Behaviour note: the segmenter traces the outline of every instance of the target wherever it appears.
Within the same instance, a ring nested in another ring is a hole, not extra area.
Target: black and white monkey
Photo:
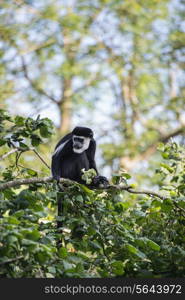
[[[67,178],[76,181],[80,183],[86,183],[82,179],[82,169],[88,170],[90,169],[94,169],[98,175],[94,177],[92,184],[93,186],[97,186],[105,187],[109,185],[107,178],[103,176],[99,176],[98,173],[95,161],[96,143],[95,139],[93,137],[93,132],[90,128],[84,127],[75,127],[72,132],[63,137],[58,143],[55,148],[52,158],[52,163],[51,167],[52,173],[53,178],[59,181],[60,178]]]

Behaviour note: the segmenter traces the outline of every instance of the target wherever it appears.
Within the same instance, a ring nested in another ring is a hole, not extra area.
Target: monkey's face
[[[73,135],[73,139],[72,137],[73,143],[73,150],[74,152],[79,154],[82,153],[89,148],[90,140],[92,140],[88,137],[85,137],[81,136]]]

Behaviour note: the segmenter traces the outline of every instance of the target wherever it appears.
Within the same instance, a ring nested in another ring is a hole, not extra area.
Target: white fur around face
[[[79,138],[83,139],[83,147],[80,149],[75,149],[73,146],[73,151],[76,153],[80,154],[82,153],[89,148],[90,140],[92,140],[88,137],[78,136],[74,135],[73,138]]]

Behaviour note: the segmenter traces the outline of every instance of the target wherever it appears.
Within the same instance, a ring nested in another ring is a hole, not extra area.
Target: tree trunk
[[[64,82],[64,87],[62,100],[60,106],[61,116],[60,133],[62,136],[70,132],[71,130],[72,112],[72,98],[71,79],[65,79]]]

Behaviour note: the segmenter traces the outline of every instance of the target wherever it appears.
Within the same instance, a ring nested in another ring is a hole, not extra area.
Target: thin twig
[[[27,185],[35,183],[45,183],[53,181],[53,178],[52,177],[38,178],[36,177],[34,178],[18,179],[11,181],[3,183],[0,184],[0,190],[4,190],[8,188],[11,188],[23,185]]]
[[[173,201],[173,202],[177,209],[181,210],[181,211],[184,217],[185,215],[185,209],[179,206],[177,202]]]
[[[22,69],[24,73],[24,75],[25,77],[32,87],[33,88],[39,93],[43,95],[52,101],[53,103],[58,104],[57,98],[56,100],[52,95],[47,94],[47,92],[45,90],[38,86],[37,85],[35,81],[31,79],[28,73],[27,65],[26,64],[23,56],[21,56]]]
[[[50,169],[50,167],[41,156],[35,149],[36,148],[25,148],[17,147],[15,148],[10,151],[6,153],[1,156],[0,157],[0,161],[5,159],[8,156],[14,153],[20,151],[21,153],[19,154],[22,154],[22,152],[31,151],[33,151],[46,166]]]
[[[6,153],[1,156],[0,157],[0,161],[3,160],[10,155],[20,150],[18,148],[14,148],[16,149],[13,149],[10,151]]]
[[[136,190],[131,187],[133,186],[125,185],[127,186],[117,185],[110,185],[106,188],[109,189],[115,189],[121,191],[126,191],[130,193],[137,194],[145,194],[149,196],[154,196],[160,198],[162,200],[167,199],[169,198],[162,195],[159,193],[148,190]]]
[[[5,261],[0,262],[0,265],[4,265],[5,264],[14,262],[23,258],[25,257],[21,255],[21,256],[16,257],[11,259],[8,259]]]
[[[50,170],[50,167],[44,160],[40,155],[35,149],[31,149],[39,158]]]
[[[152,196],[160,198],[162,200],[166,199],[168,198],[156,192],[151,191],[147,190],[143,190],[141,191],[135,190],[131,188],[130,187],[127,191],[134,194],[145,194],[149,196]]]

